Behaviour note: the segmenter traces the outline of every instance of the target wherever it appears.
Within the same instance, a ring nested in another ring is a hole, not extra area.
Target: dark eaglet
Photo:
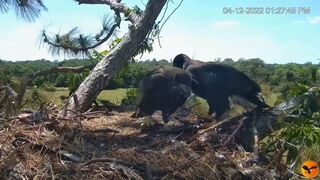
[[[135,112],[132,116],[136,118],[145,117],[144,120],[143,125],[148,126],[154,125],[154,122],[151,116],[156,111],[162,111],[162,119],[166,124],[172,116],[174,112],[186,102],[191,93],[191,77],[190,73],[179,68],[171,67],[160,67],[146,74],[139,84],[138,93],[137,104],[137,108]]]
[[[265,108],[269,107],[265,102],[262,97],[261,93],[261,89],[258,84],[242,72],[230,66],[221,63],[209,62],[204,62],[197,60],[190,59],[187,55],[183,54],[179,54],[174,58],[173,62],[173,66],[186,70],[192,74],[192,92],[197,96],[204,98],[207,102],[209,106],[209,115],[215,113],[215,117],[218,121],[224,119],[230,109],[230,101],[235,104],[238,104],[242,106],[247,110],[261,110]]]

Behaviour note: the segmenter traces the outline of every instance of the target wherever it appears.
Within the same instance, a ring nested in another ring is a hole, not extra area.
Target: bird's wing
[[[306,170],[310,170],[309,169],[305,164],[302,168]]]
[[[166,78],[160,73],[156,73],[152,74],[148,74],[150,75],[144,77],[142,81],[140,83],[137,98],[137,103],[138,105],[144,101],[144,98],[155,95],[157,95],[158,90],[162,88],[166,85]]]

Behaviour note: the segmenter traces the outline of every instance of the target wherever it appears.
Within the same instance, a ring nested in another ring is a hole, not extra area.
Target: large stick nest
[[[189,115],[185,127],[169,129],[160,124],[147,131],[141,130],[139,122],[129,117],[132,112],[114,112],[107,114],[99,112],[79,116],[72,119],[63,119],[58,117],[56,109],[50,106],[41,112],[40,120],[33,121],[37,114],[35,112],[20,115],[7,121],[5,127],[0,133],[0,173],[1,179],[243,179],[247,178],[270,179],[277,174],[285,174],[278,169],[271,169],[266,166],[247,163],[252,157],[252,153],[245,152],[234,142],[229,138],[228,145],[211,141],[201,140],[198,135],[199,127],[202,122],[198,121],[196,117]],[[161,117],[156,115],[157,120]]]

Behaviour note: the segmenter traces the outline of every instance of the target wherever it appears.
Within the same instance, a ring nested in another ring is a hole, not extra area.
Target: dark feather
[[[146,74],[140,83],[139,88],[137,102],[137,110],[133,116],[138,117],[142,117],[146,115],[151,115],[158,110],[162,111],[163,119],[166,123],[168,117],[179,107],[183,105],[191,93],[191,78],[190,74],[185,71],[181,69],[170,67],[164,68],[158,68]]]
[[[209,114],[215,112],[218,120],[222,114],[230,108],[228,97],[235,95],[242,97],[252,103],[257,105],[258,109],[269,107],[264,101],[261,95],[261,89],[259,85],[245,74],[237,69],[227,65],[219,63],[209,62],[207,63],[196,60],[191,60],[188,56],[183,54],[179,54],[174,58],[173,62],[173,66],[178,67],[184,69],[192,74],[192,90],[196,95],[206,99],[209,105],[210,110]]]

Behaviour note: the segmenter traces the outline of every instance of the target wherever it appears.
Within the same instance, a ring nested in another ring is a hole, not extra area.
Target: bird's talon
[[[142,121],[141,126],[145,128],[151,127],[157,124],[157,123],[151,116],[147,116],[145,117],[144,117]]]
[[[180,121],[175,119],[174,120],[170,120],[169,122],[165,124],[165,127],[169,128],[174,127],[180,127],[184,125],[185,124]]]

